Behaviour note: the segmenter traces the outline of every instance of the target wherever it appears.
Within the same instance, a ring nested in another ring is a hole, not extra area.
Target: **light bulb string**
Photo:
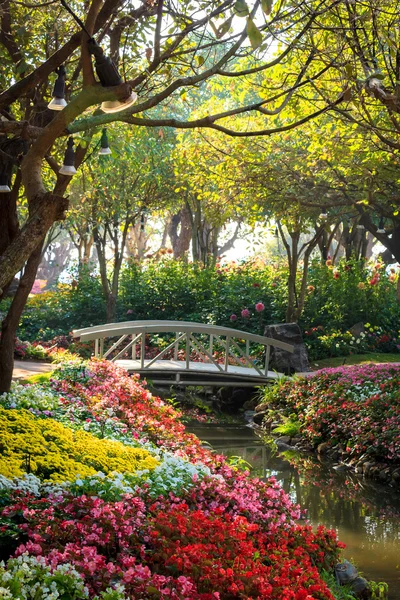
[[[91,41],[93,39],[90,33],[89,33],[81,19],[77,16],[65,0],[60,0],[60,1],[62,5],[71,15],[81,28],[88,36]]]

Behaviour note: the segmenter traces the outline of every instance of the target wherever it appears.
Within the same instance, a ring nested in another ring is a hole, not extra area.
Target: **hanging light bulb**
[[[112,153],[110,148],[109,145],[107,133],[107,130],[104,128],[102,131],[101,141],[100,143],[101,147],[99,153],[99,155],[111,155]]]
[[[386,233],[384,226],[384,220],[382,216],[379,223],[379,226],[377,230],[377,233],[382,234]]]
[[[58,76],[54,86],[52,95],[52,99],[48,105],[48,109],[56,111],[61,111],[67,104],[65,97],[65,78],[66,72],[65,68],[62,64],[56,71]]]
[[[319,214],[319,219],[322,220],[326,220],[328,217],[328,215],[325,208],[322,208],[320,215]]]
[[[74,145],[73,138],[69,137],[65,154],[63,166],[60,168],[59,173],[70,177],[77,173],[75,166],[75,152],[73,147]]]
[[[104,51],[102,49],[92,37],[88,42],[89,51],[95,58],[95,68],[98,76],[103,87],[115,87],[121,85],[123,81],[115,65],[112,60],[104,55]],[[105,113],[114,113],[124,110],[133,104],[137,100],[137,95],[133,90],[128,97],[124,101],[118,100],[106,101],[102,103],[101,108]]]
[[[8,177],[6,173],[0,173],[0,193],[7,193],[11,192],[11,190],[8,184]]]

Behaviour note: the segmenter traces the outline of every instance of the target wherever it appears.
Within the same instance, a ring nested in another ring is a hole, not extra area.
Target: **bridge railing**
[[[181,361],[184,366],[184,370],[190,371],[190,355],[193,350],[203,357],[204,361],[214,365],[220,373],[229,373],[229,367],[234,365],[235,360],[241,367],[245,366],[254,370],[259,376],[264,377],[268,375],[271,347],[276,347],[293,353],[293,346],[278,340],[230,328],[192,322],[178,321],[131,321],[101,325],[73,331],[73,337],[81,341],[95,340],[95,356],[101,358],[110,358],[113,362],[130,354],[131,360],[136,362],[139,370],[149,370],[156,361],[165,360],[165,354],[173,354],[174,361],[179,361],[179,349],[184,348],[185,359]],[[174,339],[154,356],[146,360],[146,338],[156,334],[175,334]],[[263,365],[257,365],[251,354],[250,347],[251,343],[264,346],[265,350]],[[105,340],[119,338],[106,349]],[[214,355],[214,350],[219,350],[222,361],[217,360]]]

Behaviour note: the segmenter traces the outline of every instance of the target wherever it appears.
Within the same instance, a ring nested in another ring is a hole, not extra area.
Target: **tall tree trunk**
[[[41,259],[42,245],[43,241],[33,252],[27,261],[25,269],[7,315],[2,323],[0,345],[0,393],[7,392],[10,388],[14,364],[14,345],[16,334],[21,316],[30,292],[35,281],[37,270]]]

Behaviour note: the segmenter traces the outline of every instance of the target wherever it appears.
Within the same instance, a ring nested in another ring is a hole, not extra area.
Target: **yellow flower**
[[[144,449],[127,446],[117,441],[97,438],[91,434],[84,431],[74,431],[52,419],[38,419],[27,410],[8,410],[0,407],[0,473],[6,477],[22,476],[24,472],[32,473],[44,480],[58,481],[73,480],[77,475],[88,476],[100,471],[107,474],[113,471],[133,473],[137,470],[154,469],[159,462]]]

